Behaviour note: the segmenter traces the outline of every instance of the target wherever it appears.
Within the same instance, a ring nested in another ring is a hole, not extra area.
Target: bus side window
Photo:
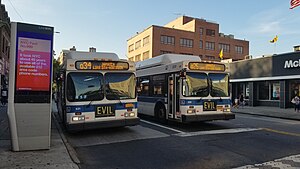
[[[148,96],[149,94],[149,77],[140,77],[138,80],[137,89],[138,95],[143,96]]]
[[[165,82],[165,75],[155,75],[157,76],[153,76],[152,80],[153,79],[152,85],[153,83],[153,95],[156,96],[163,96],[163,93],[165,93],[165,88],[164,90]]]

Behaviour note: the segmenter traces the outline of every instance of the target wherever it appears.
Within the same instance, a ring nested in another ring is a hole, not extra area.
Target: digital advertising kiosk
[[[12,141],[12,150],[15,151],[38,150],[43,149],[50,149],[51,121],[51,93],[53,46],[53,27],[13,22],[11,25],[11,38],[10,61],[8,109],[7,113],[8,115]]]

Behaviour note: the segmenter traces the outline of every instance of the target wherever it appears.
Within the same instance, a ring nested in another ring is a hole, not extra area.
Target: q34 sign
[[[194,70],[209,71],[225,71],[225,66],[224,64],[214,63],[197,62],[190,62],[188,66],[190,70]]]
[[[129,64],[125,62],[115,61],[77,61],[75,64],[76,69],[81,70],[128,70],[129,68]]]
[[[17,52],[16,63],[16,91],[50,91],[51,81],[52,59],[53,30],[53,28],[45,26],[34,25],[22,23],[17,23],[16,51]]]

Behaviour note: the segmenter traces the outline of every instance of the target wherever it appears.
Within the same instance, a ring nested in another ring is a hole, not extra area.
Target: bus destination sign
[[[129,64],[125,62],[115,61],[77,61],[75,65],[76,69],[81,70],[128,70],[129,68]]]
[[[188,66],[190,70],[194,70],[209,71],[225,71],[225,66],[224,64],[212,63],[196,62],[190,62]]]

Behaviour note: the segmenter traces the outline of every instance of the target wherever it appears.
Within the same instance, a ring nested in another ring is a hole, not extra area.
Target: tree
[[[57,86],[56,81],[56,76],[59,71],[60,68],[59,61],[53,57],[53,66],[52,81],[52,91],[56,91],[56,84]]]

